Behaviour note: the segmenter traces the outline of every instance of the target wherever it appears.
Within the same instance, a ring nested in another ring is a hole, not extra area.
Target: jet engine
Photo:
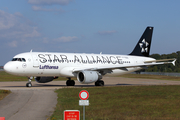
[[[45,83],[53,81],[53,80],[59,78],[57,77],[36,77],[35,80],[39,83]]]
[[[82,71],[77,74],[77,78],[79,82],[84,84],[96,82],[97,80],[102,79],[102,78],[101,74],[96,71]]]

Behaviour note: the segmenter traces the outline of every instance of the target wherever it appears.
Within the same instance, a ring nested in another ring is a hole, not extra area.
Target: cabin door
[[[32,54],[33,63],[33,67],[39,67],[39,62],[38,58],[36,54]]]

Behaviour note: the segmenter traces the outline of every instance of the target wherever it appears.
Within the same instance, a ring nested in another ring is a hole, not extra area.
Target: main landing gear
[[[104,86],[104,81],[103,80],[99,80],[95,82],[95,86]]]
[[[32,87],[31,80],[34,78],[32,76],[27,79],[29,79],[27,85],[26,83],[26,87]]]
[[[66,80],[66,85],[69,86],[74,86],[75,85],[75,81],[73,80],[70,79],[72,78],[68,78],[67,82]]]

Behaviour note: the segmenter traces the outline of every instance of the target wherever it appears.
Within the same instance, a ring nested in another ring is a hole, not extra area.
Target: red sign
[[[79,97],[80,99],[85,100],[89,98],[89,94],[88,91],[84,90],[82,90],[81,92],[80,90]]]
[[[5,120],[5,117],[0,117],[0,120]]]
[[[64,113],[64,120],[80,120],[80,111],[78,110],[65,110]]]

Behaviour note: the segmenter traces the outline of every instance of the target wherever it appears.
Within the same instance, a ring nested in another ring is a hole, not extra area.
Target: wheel
[[[74,86],[75,85],[75,81],[73,80],[71,80],[71,86]]]
[[[66,83],[67,86],[69,86],[70,82],[70,80],[67,80]]]
[[[74,86],[75,85],[75,81],[73,80],[67,80],[66,83],[67,86]]]
[[[95,86],[99,86],[99,84],[97,80],[95,83]]]
[[[104,86],[104,81],[103,80],[99,80],[95,82],[95,86]]]
[[[32,84],[31,83],[27,83],[26,86],[27,87],[32,87]]]
[[[104,86],[104,81],[101,80],[99,83],[99,86]]]

